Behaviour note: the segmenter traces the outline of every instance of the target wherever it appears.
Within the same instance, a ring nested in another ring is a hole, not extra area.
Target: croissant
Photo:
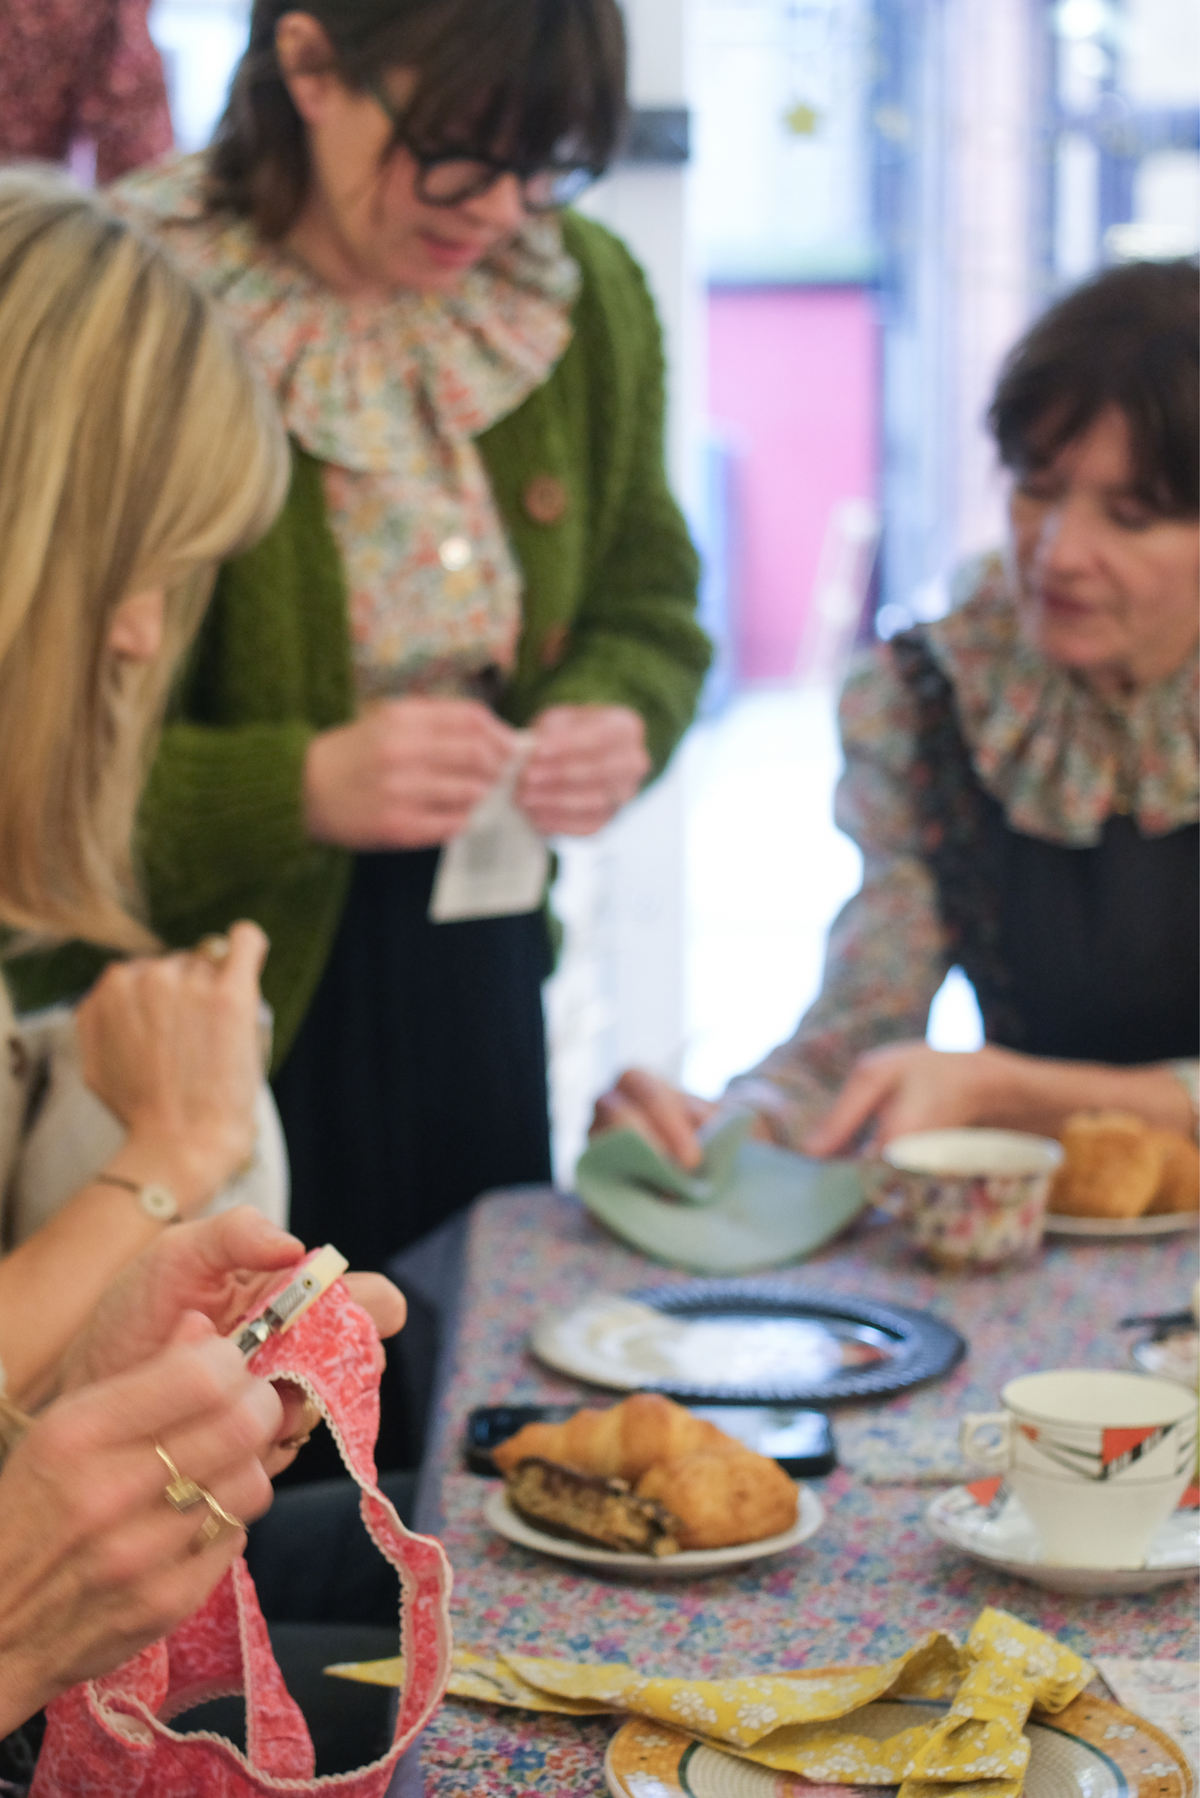
[[[1193,1212],[1200,1210],[1200,1152],[1191,1140],[1175,1132],[1153,1131],[1152,1135],[1162,1150],[1162,1169],[1159,1187],[1145,1214]]]
[[[639,1501],[654,1501],[670,1516],[671,1534],[681,1549],[727,1547],[781,1533],[796,1521],[797,1487],[774,1461],[751,1450],[710,1423],[660,1395],[636,1394],[606,1411],[581,1410],[561,1424],[530,1423],[492,1452],[494,1461],[512,1487],[523,1476],[513,1470],[539,1459],[599,1479],[628,1481]]]
[[[605,1411],[581,1410],[560,1424],[530,1423],[493,1450],[493,1459],[501,1474],[507,1474],[521,1461],[534,1456],[608,1479],[621,1478],[635,1486],[651,1465],[702,1449],[715,1453],[747,1452],[743,1446],[706,1420],[701,1419],[660,1394],[638,1393]]]
[[[1163,1152],[1157,1133],[1150,1130],[1139,1117],[1117,1111],[1072,1114],[1064,1122],[1059,1135],[1066,1153],[1053,1182],[1048,1208],[1054,1213],[1126,1219],[1144,1213],[1154,1198],[1162,1174]]]
[[[732,1546],[779,1534],[796,1523],[797,1487],[775,1461],[734,1444],[733,1453],[702,1449],[653,1465],[636,1485],[636,1497],[656,1501],[668,1511],[678,1526],[674,1532],[680,1548],[690,1550]]]

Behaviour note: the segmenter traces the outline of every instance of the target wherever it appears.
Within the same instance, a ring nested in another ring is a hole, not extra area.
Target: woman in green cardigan
[[[694,619],[697,560],[663,476],[660,334],[640,270],[611,234],[560,207],[611,159],[623,114],[624,42],[615,0],[318,0],[303,11],[257,0],[248,47],[211,152],[132,177],[116,194],[216,296],[278,399],[295,447],[291,495],[278,525],[257,549],[227,566],[153,772],[142,815],[142,851],[156,929],[176,943],[252,915],[273,941],[264,987],[276,1010],[278,1095],[293,1162],[293,1227],[309,1241],[332,1237],[358,1265],[377,1266],[489,1187],[550,1177],[540,985],[549,967],[544,911],[439,924],[426,917],[438,856],[520,752],[516,803],[542,836],[598,830],[664,765],[690,718],[709,649]]]

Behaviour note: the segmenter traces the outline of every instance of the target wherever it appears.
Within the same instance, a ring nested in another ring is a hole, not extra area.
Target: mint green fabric
[[[659,1261],[700,1273],[734,1275],[792,1262],[812,1253],[849,1224],[866,1204],[860,1169],[852,1162],[817,1161],[747,1137],[752,1120],[744,1115],[727,1121],[707,1142],[703,1163],[694,1175],[686,1174],[632,1130],[606,1133],[590,1144],[575,1168],[576,1191],[589,1209],[617,1235]]]
[[[563,237],[583,276],[570,345],[548,381],[478,440],[526,584],[517,667],[499,705],[504,716],[521,725],[550,705],[619,702],[641,713],[655,773],[660,772],[691,719],[711,650],[694,617],[699,564],[663,469],[663,360],[658,322],[640,270],[620,242],[596,223],[567,214]],[[302,768],[311,736],[352,717],[354,701],[344,579],[326,511],[319,463],[294,447],[293,481],[282,515],[261,544],[223,568],[199,640],[179,686],[140,810],[139,848],[152,922],[167,943],[184,946],[242,916],[257,919],[272,941],[262,987],[275,1012],[276,1066],[300,1025],[331,948],[348,888],[352,856],[306,839],[302,811]],[[81,991],[104,963],[103,952],[76,944],[8,963],[7,978],[19,1011]],[[555,524],[538,524],[524,509],[525,489],[537,475],[553,475],[567,491],[567,510]]]

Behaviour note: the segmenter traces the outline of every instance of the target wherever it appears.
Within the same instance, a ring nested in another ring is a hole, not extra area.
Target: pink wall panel
[[[709,414],[717,431],[726,436],[735,454],[732,485],[734,500],[733,630],[739,675],[746,680],[791,676],[831,509],[842,500],[877,498],[880,396],[877,320],[872,295],[859,288],[715,289],[709,299]]]

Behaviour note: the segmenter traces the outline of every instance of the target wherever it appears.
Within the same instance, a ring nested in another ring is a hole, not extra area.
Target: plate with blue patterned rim
[[[1124,1708],[1084,1694],[1055,1716],[1027,1724],[1031,1752],[1022,1798],[1195,1798],[1195,1780],[1185,1756],[1163,1731]],[[632,1719],[610,1741],[604,1770],[611,1798],[885,1798],[897,1788],[829,1785],[766,1769],[704,1744],[683,1733],[646,1720]],[[940,1715],[944,1706],[909,1701],[872,1704],[855,1713],[856,1730],[883,1738],[912,1723],[914,1709]]]
[[[626,1295],[599,1294],[567,1314],[541,1319],[530,1340],[538,1357],[559,1371],[595,1385],[623,1391],[653,1390],[690,1404],[713,1403],[825,1405],[843,1400],[886,1397],[946,1373],[959,1362],[967,1346],[957,1331],[932,1314],[874,1300],[815,1294],[778,1279],[701,1280],[642,1288]]]

